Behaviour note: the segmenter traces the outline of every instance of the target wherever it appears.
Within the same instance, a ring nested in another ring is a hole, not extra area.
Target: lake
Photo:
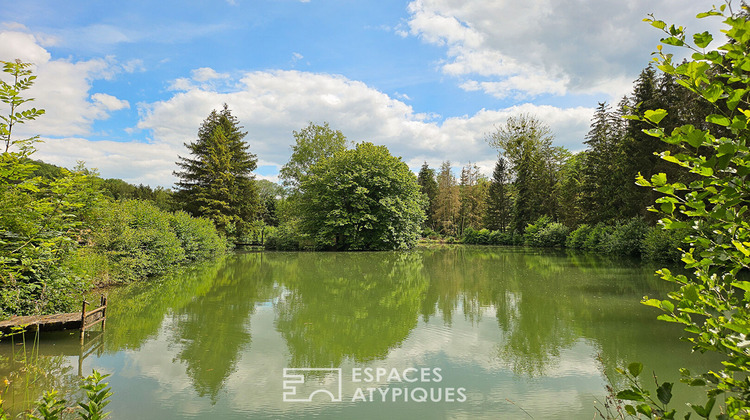
[[[664,297],[671,286],[654,276],[655,265],[563,251],[499,247],[447,246],[400,252],[358,253],[269,252],[239,253],[156,280],[111,290],[106,332],[90,332],[82,355],[77,332],[44,333],[37,344],[18,345],[21,338],[6,339],[2,346],[2,373],[12,385],[3,396],[8,407],[22,408],[25,400],[38,398],[38,389],[53,387],[66,391],[77,387],[79,363],[84,376],[95,369],[112,375],[107,379],[115,392],[108,407],[113,419],[386,418],[592,419],[606,397],[607,374],[619,387],[623,382],[614,369],[633,361],[643,361],[649,379],[653,370],[661,380],[678,381],[680,367],[702,368],[712,363],[679,341],[680,327],[656,320],[659,311],[639,304],[642,296]],[[675,383],[676,408],[684,407],[684,401],[701,393]],[[34,364],[19,363],[23,348],[38,351]]]

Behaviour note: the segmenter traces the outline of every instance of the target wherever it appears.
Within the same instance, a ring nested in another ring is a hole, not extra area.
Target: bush
[[[602,241],[601,246],[604,252],[617,255],[630,256],[639,256],[644,237],[648,229],[646,221],[639,217],[635,217],[623,222],[618,222],[611,233]]]
[[[566,241],[566,247],[574,249],[583,249],[586,240],[592,229],[591,225],[585,224],[581,224],[578,228],[571,232]]]
[[[218,233],[211,222],[205,219],[195,219],[183,212],[171,213],[161,210],[152,203],[139,200],[130,200],[111,203],[98,209],[95,213],[95,219],[92,236],[94,249],[106,257],[109,263],[110,270],[107,277],[116,281],[132,281],[163,273],[184,262],[203,259],[223,253],[226,249],[226,242]]]
[[[607,239],[607,238],[613,229],[609,226],[607,226],[601,223],[597,223],[589,232],[583,244],[582,249],[599,252],[604,252],[604,249],[602,245]]]
[[[533,223],[528,224],[525,229],[523,238],[524,242],[527,246],[544,246],[544,245],[539,236],[540,231],[549,224],[552,220],[549,216],[545,215],[540,217]]]
[[[538,241],[540,241],[542,245],[540,246],[553,247],[564,247],[566,242],[567,237],[570,231],[569,228],[558,222],[551,222],[539,231],[538,236]]]
[[[195,261],[207,259],[224,253],[228,246],[226,240],[220,235],[211,221],[204,218],[195,218],[183,211],[178,211],[173,214],[169,220],[170,226],[179,240],[181,246],[185,252],[185,258],[191,261]]]
[[[679,262],[681,258],[682,253],[679,249],[682,245],[682,240],[689,233],[684,229],[666,230],[659,226],[649,228],[643,240],[641,250],[643,258],[654,261],[671,262]]]
[[[553,222],[551,218],[545,215],[541,217],[533,223],[526,226],[524,236],[524,243],[529,246],[544,247],[564,247],[570,229],[558,222]]]
[[[264,247],[269,250],[292,251],[301,250],[302,237],[297,230],[295,225],[291,223],[286,223],[268,232],[266,237]]]
[[[488,229],[484,229],[477,231],[470,227],[464,230],[464,236],[461,242],[468,244],[473,244],[486,245],[490,244],[490,239],[491,233]]]

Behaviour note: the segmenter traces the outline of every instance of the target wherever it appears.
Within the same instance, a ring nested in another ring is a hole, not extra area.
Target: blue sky
[[[38,147],[37,158],[69,167],[82,160],[106,177],[118,177],[134,183],[171,186],[177,155],[187,153],[182,143],[194,140],[200,121],[225,101],[245,127],[250,150],[259,157],[258,177],[273,180],[290,155],[293,131],[324,120],[355,142],[368,141],[385,145],[416,171],[424,160],[434,167],[450,159],[456,168],[471,161],[490,173],[497,154],[483,139],[509,116],[530,112],[551,126],[558,144],[579,151],[594,108],[600,100],[614,102],[628,91],[658,42],[660,33],[641,20],[648,14],[686,26],[692,32],[718,28],[718,21],[696,21],[692,16],[711,7],[711,2],[672,0],[525,0],[413,0],[307,0],[120,1],[94,0],[69,2],[32,0],[4,4],[0,20],[0,60],[20,59],[35,63],[39,79],[31,93],[48,114],[23,129],[29,134],[40,134],[46,141]]]

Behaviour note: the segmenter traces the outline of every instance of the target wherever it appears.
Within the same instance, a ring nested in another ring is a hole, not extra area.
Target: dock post
[[[106,307],[107,303],[107,299],[108,298],[103,295],[102,294],[100,302],[100,305],[104,307],[101,314],[102,318],[103,318],[101,323],[102,327],[102,331],[103,333],[105,329],[106,319],[106,315],[107,309]]]
[[[84,342],[85,332],[85,316],[86,312],[87,302],[88,301],[84,300],[82,305],[81,320],[80,339],[80,343],[82,346]]]

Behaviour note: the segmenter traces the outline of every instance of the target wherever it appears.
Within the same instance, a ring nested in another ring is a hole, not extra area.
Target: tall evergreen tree
[[[499,155],[494,169],[492,178],[489,186],[486,207],[485,224],[489,230],[499,230],[504,232],[509,222],[512,206],[509,188],[509,177],[507,164],[502,155]]]
[[[418,184],[420,185],[422,193],[426,196],[428,203],[426,225],[434,230],[436,227],[434,215],[438,190],[438,185],[435,176],[435,170],[429,167],[426,162],[424,162],[418,174]]]
[[[185,144],[192,157],[179,157],[177,164],[182,170],[173,172],[180,179],[176,184],[175,200],[192,215],[209,217],[226,235],[238,237],[246,234],[250,223],[258,215],[259,201],[252,173],[257,167],[257,157],[248,151],[248,145],[242,141],[248,132],[242,132],[237,119],[233,115],[225,103],[221,111],[213,110],[202,124],[198,131],[198,140]]]
[[[437,227],[441,233],[448,235],[455,235],[457,232],[457,223],[459,206],[460,204],[458,186],[455,178],[453,174],[450,161],[446,161],[441,164],[440,171],[437,176],[438,190],[436,201],[434,217]]]

